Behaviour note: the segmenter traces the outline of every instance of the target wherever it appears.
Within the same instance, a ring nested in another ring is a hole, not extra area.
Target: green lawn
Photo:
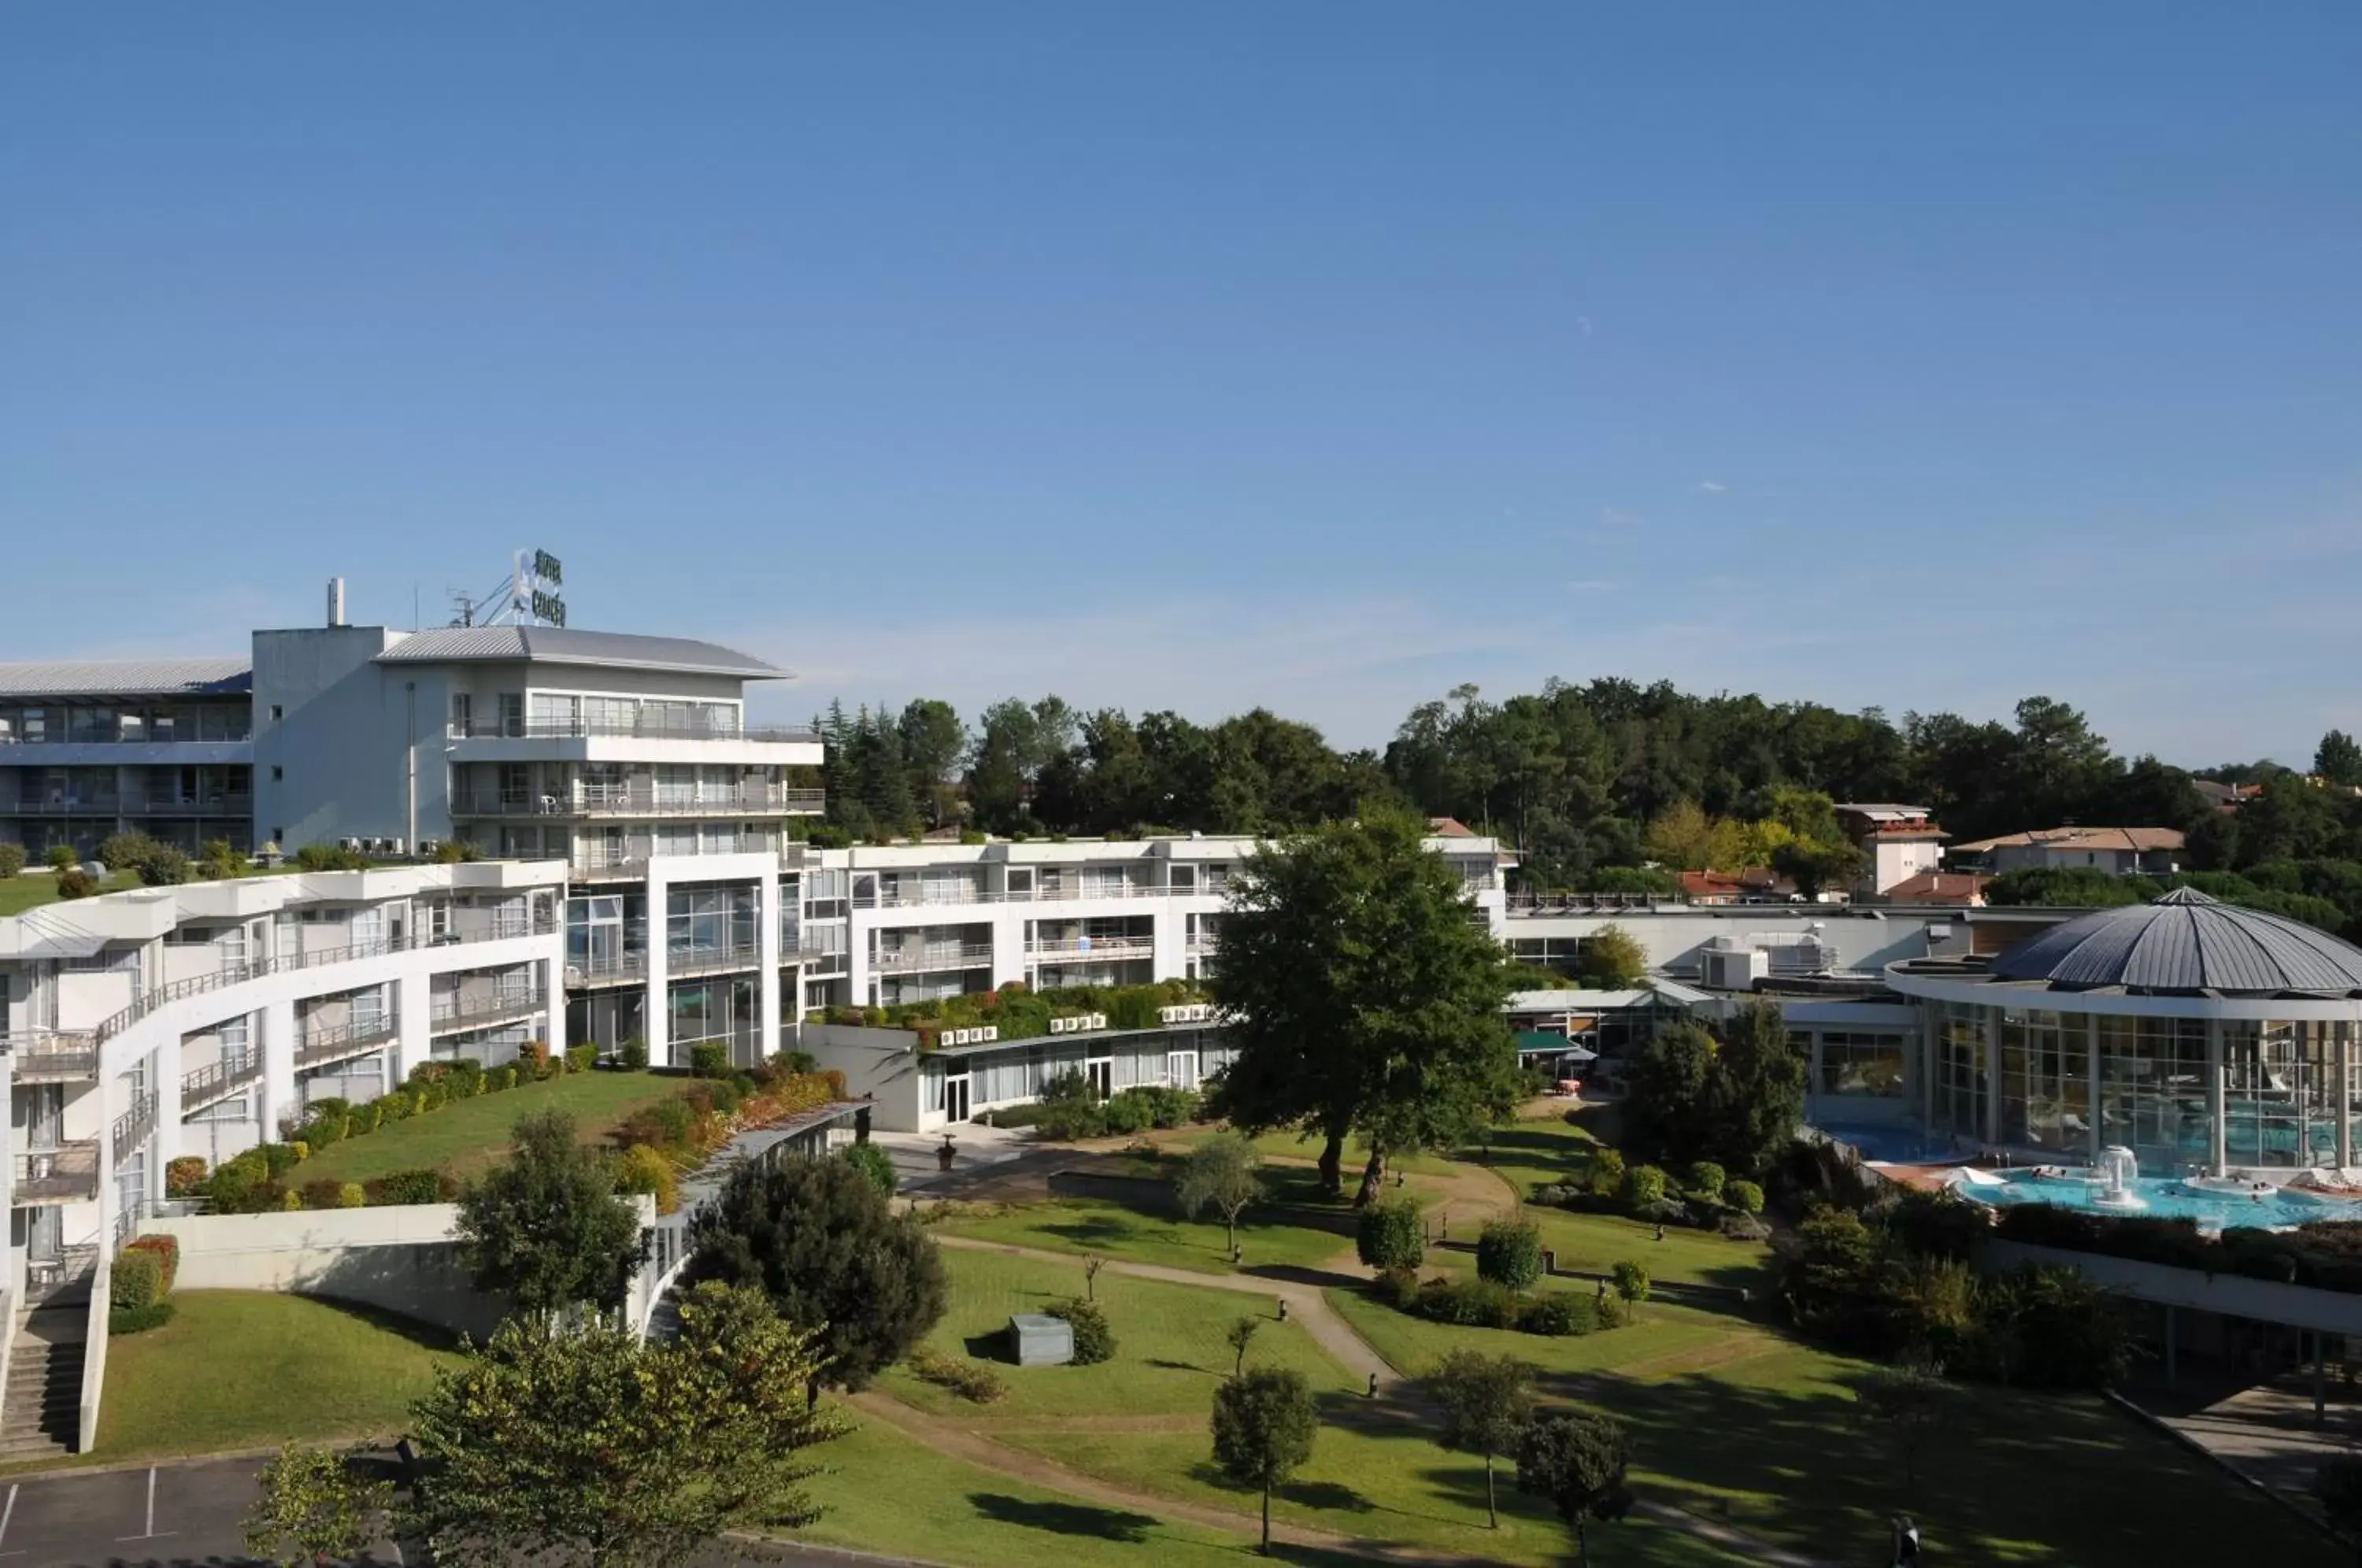
[[[1210,1272],[1226,1272],[1231,1268],[1224,1227],[1211,1211],[1197,1221],[1180,1220],[1164,1206],[1160,1188],[1144,1183],[1138,1206],[1099,1198],[1077,1198],[1013,1205],[1001,1214],[944,1220],[939,1228],[944,1233],[1064,1252],[1096,1252],[1113,1257]],[[1245,1266],[1318,1266],[1352,1249],[1349,1209],[1332,1209],[1348,1229],[1332,1230],[1304,1222],[1277,1209],[1249,1209],[1238,1231]],[[1265,1170],[1266,1181],[1275,1197],[1312,1200],[1314,1178],[1310,1171],[1284,1167]],[[1178,1174],[1178,1161],[1165,1161],[1165,1179]]]
[[[401,1170],[440,1166],[464,1177],[490,1167],[505,1153],[513,1121],[531,1112],[560,1109],[577,1117],[585,1138],[597,1141],[635,1109],[679,1092],[685,1080],[646,1073],[598,1071],[521,1086],[512,1090],[460,1100],[323,1150],[292,1170],[287,1179],[298,1185],[315,1180],[363,1181]]]
[[[1262,1133],[1252,1141],[1265,1157],[1317,1162],[1323,1147],[1322,1140],[1286,1131]],[[1451,1168],[1451,1162],[1441,1155],[1421,1152],[1390,1157],[1388,1170],[1399,1169],[1417,1174],[1443,1174]],[[1349,1187],[1357,1183],[1369,1154],[1366,1142],[1357,1135],[1347,1138],[1342,1171]],[[1174,1133],[1155,1133],[1153,1141],[1167,1147],[1182,1149],[1193,1148],[1221,1129],[1205,1125]]]
[[[1000,1340],[1011,1313],[1040,1311],[1048,1301],[1085,1294],[1081,1265],[947,1248],[943,1255],[953,1286],[950,1309],[928,1340],[933,1348],[951,1355],[978,1355],[992,1363],[1010,1388],[1006,1397],[988,1405],[972,1404],[895,1367],[882,1380],[887,1391],[922,1409],[996,1419],[1118,1413],[1129,1416],[1206,1415],[1214,1387],[1234,1364],[1222,1335],[1235,1319],[1250,1315],[1264,1320],[1249,1353],[1254,1364],[1286,1366],[1304,1373],[1317,1390],[1341,1391],[1359,1386],[1297,1324],[1275,1321],[1275,1300],[1269,1296],[1131,1278],[1103,1271],[1096,1280],[1096,1298],[1106,1311],[1119,1345],[1115,1359],[1097,1365],[1023,1368],[1010,1364]]]
[[[254,1447],[286,1441],[386,1436],[405,1427],[410,1402],[431,1387],[435,1368],[458,1362],[440,1331],[337,1304],[283,1294],[239,1291],[175,1292],[176,1315],[162,1328],[110,1341],[94,1463]]]
[[[2070,1568],[2152,1568],[2259,1560],[2326,1567],[2338,1557],[2279,1510],[2093,1397],[2016,1394],[1974,1384],[1956,1388],[1938,1430],[1925,1441],[1909,1486],[1887,1436],[1862,1419],[1853,1393],[1867,1366],[1799,1344],[1776,1330],[1743,1318],[1650,1302],[1632,1327],[1563,1340],[1429,1324],[1340,1288],[1329,1299],[1391,1363],[1418,1375],[1456,1347],[1518,1355],[1542,1369],[1545,1390],[1611,1411],[1628,1425],[1636,1448],[1639,1481],[1649,1494],[1835,1562],[1877,1562],[1893,1512],[1911,1512],[1942,1561]]]
[[[45,867],[29,867],[17,877],[0,880],[0,917],[16,915],[59,901],[55,876]],[[139,886],[136,875],[107,876],[102,882],[102,891],[111,892]]]
[[[848,1436],[809,1453],[832,1471],[807,1488],[824,1511],[818,1522],[790,1533],[789,1539],[974,1568],[1237,1568],[1254,1558],[1240,1537],[1161,1520],[1147,1513],[1097,1505],[1025,1484],[938,1453],[880,1422],[871,1421]],[[1275,1561],[1337,1566],[1366,1560],[1284,1546],[1275,1547]]]

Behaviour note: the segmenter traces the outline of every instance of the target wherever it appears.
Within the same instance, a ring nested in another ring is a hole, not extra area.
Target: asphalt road
[[[259,1458],[96,1473],[68,1473],[0,1483],[0,1568],[44,1568],[53,1564],[89,1568],[214,1568],[253,1562],[245,1547],[240,1522],[252,1499]],[[718,1545],[703,1561],[717,1567],[740,1562],[778,1563],[789,1568],[845,1568],[854,1563],[877,1564],[884,1561],[820,1549],[751,1543]],[[359,1562],[365,1568],[425,1568],[414,1551],[407,1562],[400,1548],[386,1542]]]

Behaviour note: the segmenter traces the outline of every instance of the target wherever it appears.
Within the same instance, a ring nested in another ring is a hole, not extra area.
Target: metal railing
[[[555,914],[499,918],[488,928],[473,931],[423,932],[333,949],[284,955],[266,959],[226,961],[219,970],[155,988],[95,1027],[94,1037],[101,1043],[171,1002],[268,976],[368,959],[403,952],[556,933],[559,928]]]
[[[1090,959],[1153,956],[1154,940],[1151,935],[1040,940],[1027,944],[1027,956],[1033,958],[1076,958]]]
[[[260,1052],[251,1049],[182,1075],[180,1107],[184,1116],[224,1100],[248,1084],[261,1078],[264,1068]]]
[[[1644,909],[1658,906],[1687,906],[1691,901],[1687,895],[1676,893],[1573,892],[1558,893],[1522,892],[1507,894],[1507,912],[1511,916],[1562,913],[1583,914],[1604,909]]]
[[[157,798],[126,801],[121,808],[124,815],[249,817],[252,812],[252,796],[231,794],[196,800]]]
[[[734,970],[756,966],[760,961],[760,945],[749,944],[725,946],[668,949],[666,963],[668,977],[708,972]]]
[[[1190,887],[1127,883],[1061,884],[1023,891],[988,890],[977,887],[937,884],[879,887],[868,892],[855,891],[851,900],[854,907],[865,909],[933,907],[1022,902],[1054,903],[1097,900],[1170,900],[1224,896],[1227,883]]]
[[[48,1300],[86,1282],[94,1274],[100,1249],[95,1242],[66,1245],[50,1257],[28,1257],[26,1298],[29,1303]]]
[[[870,966],[877,970],[907,972],[989,966],[994,959],[994,946],[988,944],[941,944],[878,950]]]
[[[11,1077],[17,1083],[82,1080],[96,1077],[99,1064],[98,1042],[95,1034],[86,1032],[38,1032],[30,1035],[9,1036],[0,1042],[6,1048],[12,1060]]]
[[[536,986],[519,992],[505,992],[485,997],[430,998],[429,1031],[449,1030],[510,1017],[517,1013],[539,1010],[546,1005],[546,995]]]
[[[99,1144],[95,1139],[63,1143],[52,1149],[29,1151],[16,1155],[14,1201],[19,1205],[91,1200],[97,1197],[99,1183]]]
[[[641,787],[583,785],[564,793],[520,794],[513,792],[464,791],[452,797],[449,810],[455,817],[529,817],[596,818],[724,817],[778,812],[793,814],[818,813],[825,809],[824,790],[758,788],[680,793]]]
[[[114,1121],[111,1131],[111,1143],[114,1161],[119,1165],[126,1162],[131,1154],[154,1132],[157,1119],[158,1097],[153,1091],[142,1091],[135,1097],[129,1109]]]
[[[120,797],[109,796],[102,799],[81,798],[62,799],[22,799],[1,811],[0,814],[21,816],[37,815],[120,815],[123,808]]]
[[[624,738],[700,741],[740,741],[816,744],[823,738],[818,730],[806,726],[745,725],[723,722],[670,720],[640,715],[628,720],[490,719],[448,724],[447,739],[487,739]]]
[[[569,988],[602,982],[636,980],[645,978],[647,969],[647,956],[644,951],[632,951],[568,960],[565,966],[565,984]]]
[[[294,1052],[294,1064],[298,1070],[364,1055],[399,1036],[398,1020],[390,1015],[376,1021],[304,1030],[299,1035]]]

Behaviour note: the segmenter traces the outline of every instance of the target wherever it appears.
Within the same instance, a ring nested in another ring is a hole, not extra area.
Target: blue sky
[[[2035,690],[2079,702],[2117,744],[2188,762],[2308,754],[2324,726],[2362,727],[2362,10],[2345,4],[2054,6],[1100,5],[14,7],[0,21],[0,658],[240,649],[247,626],[310,622],[328,574],[348,576],[356,619],[438,622],[446,588],[488,584],[520,545],[563,556],[574,624],[713,635],[803,673],[767,705],[1032,693],[1213,716],[1259,702],[1378,745],[1412,702],[1473,680],[1492,695],[1608,672],[1833,702],[1997,715]]]

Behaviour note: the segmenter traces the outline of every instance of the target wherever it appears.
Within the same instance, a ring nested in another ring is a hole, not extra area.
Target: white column
[[[1806,1088],[1807,1103],[1806,1117],[1808,1121],[1817,1124],[1821,1115],[1821,1088],[1823,1084],[1824,1031],[1816,1026],[1809,1033],[1808,1079]]]
[[[644,1027],[651,1066],[673,1066],[668,1032],[668,884],[657,868],[665,863],[652,856],[646,885],[646,946],[647,972]]]
[[[1984,1048],[1986,1087],[1983,1135],[1988,1143],[1998,1143],[2001,1139],[2001,1110],[2003,1088],[2003,1080],[2002,1018],[1999,1008],[1988,1006],[1985,1010]]]
[[[259,1080],[260,1135],[264,1142],[277,1142],[280,1118],[284,1114],[301,1114],[296,1097],[294,1055],[297,1038],[294,1002],[291,999],[268,1003],[254,1016],[258,1028],[254,1045],[261,1052],[262,1073]]]
[[[2335,1157],[2341,1170],[2351,1165],[2353,1154],[2352,1130],[2349,1110],[2351,1093],[2351,1050],[2354,1023],[2339,1021],[2334,1026],[2335,1030],[2334,1060],[2335,1085],[2332,1101],[2336,1118]]]
[[[758,879],[758,952],[759,955],[757,1060],[767,1060],[780,1049],[780,926],[782,904],[778,874],[769,871]]]
[[[1034,907],[1029,901],[1011,905],[996,906],[992,917],[992,939],[994,950],[992,982],[994,988],[1024,979],[1026,976],[1025,944],[1030,914]]]
[[[533,961],[540,994],[544,999],[543,1037],[553,1055],[562,1055],[569,1042],[566,997],[563,989],[564,960],[561,935],[557,952]]]
[[[2227,1168],[2226,1074],[2224,1027],[2220,1017],[2206,1020],[2206,1091],[2209,1121],[2209,1174],[2218,1177],[2224,1176]]]
[[[1154,952],[1151,978],[1159,981],[1185,974],[1187,970],[1187,907],[1181,899],[1167,898],[1153,902],[1153,927]]]
[[[2103,1096],[2101,1076],[2101,1055],[2099,1014],[2087,1014],[2087,1067],[2090,1084],[2091,1114],[2089,1119],[2087,1163],[2096,1166],[2103,1143]]]
[[[160,1045],[151,1056],[149,1074],[157,1102],[154,1136],[151,1144],[147,1196],[152,1200],[161,1200],[165,1195],[164,1174],[166,1165],[182,1153],[181,1100],[182,1052],[177,1036],[167,1045]]]
[[[394,983],[394,1002],[398,1032],[391,1051],[393,1083],[388,1088],[406,1080],[414,1069],[432,1058],[431,976],[423,973],[398,977]]]

